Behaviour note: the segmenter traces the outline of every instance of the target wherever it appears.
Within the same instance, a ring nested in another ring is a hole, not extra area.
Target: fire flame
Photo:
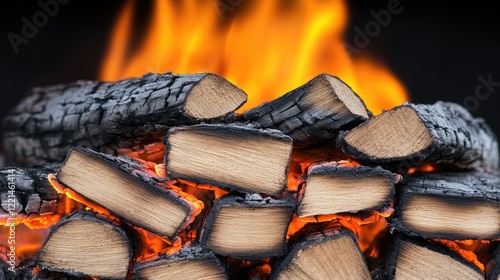
[[[271,100],[303,84],[322,72],[338,76],[349,85],[366,101],[368,108],[377,114],[384,109],[389,109],[408,100],[405,88],[383,63],[364,56],[356,59],[350,57],[343,40],[348,18],[346,3],[342,0],[320,1],[226,1],[215,0],[199,1],[192,0],[180,1],[154,1],[148,29],[140,34],[139,45],[135,47],[137,39],[133,35],[135,0],[128,0],[119,14],[100,76],[101,80],[115,80],[142,75],[148,72],[169,72],[182,73],[213,72],[226,78],[248,93],[249,101],[240,111],[252,108],[263,102]]]

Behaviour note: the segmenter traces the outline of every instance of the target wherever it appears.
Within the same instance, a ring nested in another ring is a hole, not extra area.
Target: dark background
[[[500,18],[496,9],[488,5],[487,1],[472,1],[465,5],[458,2],[451,4],[435,1],[401,0],[402,12],[396,15],[392,15],[391,20],[362,52],[377,56],[388,65],[401,80],[410,92],[411,100],[418,103],[433,103],[437,100],[446,100],[463,104],[465,99],[474,96],[476,87],[481,84],[477,77],[483,76],[486,80],[490,74],[493,81],[500,81]],[[15,54],[7,38],[9,32],[19,33],[23,23],[20,19],[24,16],[29,18],[40,9],[36,1],[10,1],[2,3],[1,15],[2,23],[0,91],[0,118],[17,103],[25,91],[34,86],[71,82],[78,79],[96,79],[101,62],[105,54],[110,32],[123,1],[88,1],[74,0],[65,5],[61,5],[59,13],[47,23],[29,43],[20,45],[18,54]],[[386,9],[389,1],[380,1],[354,1],[348,2],[350,9],[350,24],[346,38],[347,43],[354,45],[354,26],[364,29],[367,23],[374,20],[370,12]],[[476,100],[477,109],[472,111],[473,115],[485,118],[497,135],[500,135],[500,122],[497,117],[497,109],[500,99],[500,87],[496,87],[484,100]],[[147,17],[149,6],[148,1],[141,1],[140,9],[136,12],[138,16]],[[483,89],[483,96],[489,93]]]

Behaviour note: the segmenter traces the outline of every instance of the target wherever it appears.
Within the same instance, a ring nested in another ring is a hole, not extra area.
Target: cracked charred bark
[[[29,168],[21,168],[13,167],[0,169],[0,202],[1,206],[0,213],[0,220],[8,219],[10,211],[16,214],[16,217],[21,217],[45,214],[50,214],[56,211],[60,196],[50,184],[47,178],[48,174],[55,172],[59,166],[53,165],[37,166]]]
[[[8,158],[18,164],[27,165],[48,162],[61,162],[72,147],[77,146],[87,147],[116,156],[118,148],[128,148],[138,145],[161,141],[168,127],[183,124],[191,124],[219,119],[241,106],[246,100],[245,93],[219,76],[208,74],[176,75],[168,74],[148,74],[140,78],[127,79],[113,83],[107,83],[88,81],[80,81],[65,85],[59,85],[33,89],[29,96],[3,119],[4,141]]]
[[[388,169],[402,171],[414,166],[418,166],[427,163],[443,163],[466,169],[476,168],[474,169],[496,170],[499,165],[499,151],[496,137],[483,119],[473,118],[467,110],[458,104],[446,102],[438,102],[433,105],[411,104],[404,104],[369,120],[352,130],[341,134],[338,140],[342,149],[347,155],[364,164],[380,165]]]

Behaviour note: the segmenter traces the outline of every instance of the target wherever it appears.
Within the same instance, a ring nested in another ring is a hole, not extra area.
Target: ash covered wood
[[[278,195],[286,188],[287,172],[292,150],[292,139],[277,130],[258,129],[248,125],[240,125],[202,124],[193,126],[179,127],[170,129],[165,139],[166,144],[165,161],[166,172],[170,178],[190,180],[199,183],[208,184],[235,190],[253,193],[262,193]]]
[[[46,214],[51,214],[56,211],[58,202],[61,197],[50,184],[47,178],[48,174],[55,172],[60,166],[53,164],[52,165],[36,166],[28,168],[8,167],[0,169],[0,203],[1,207],[0,220],[3,221],[7,219],[12,211],[16,218]]]
[[[306,146],[327,140],[335,138],[341,129],[349,129],[357,125],[371,116],[364,103],[352,89],[336,77],[325,74],[321,74],[302,86],[287,93],[279,98],[242,113],[242,119],[260,124],[264,128],[275,128],[292,137],[295,145]]]
[[[454,240],[473,239],[493,239],[500,238],[500,178],[498,173],[493,174],[478,172],[429,174],[410,176],[404,179],[402,184],[397,188],[396,210],[391,219],[390,226],[408,235],[429,238],[441,238]]]
[[[84,148],[73,148],[57,174],[58,181],[90,202],[101,206],[112,213],[133,225],[143,228],[162,236],[169,238],[175,237],[180,230],[186,227],[199,212],[197,199],[180,191],[174,190],[166,186],[165,179],[158,177],[137,160],[123,157],[115,157],[97,152]]]
[[[111,83],[107,82],[80,81],[70,84],[36,88],[9,114],[3,119],[4,141],[8,158],[18,164],[27,165],[48,162],[59,162],[63,160],[70,149],[75,146],[82,146],[117,155],[117,148],[127,148],[159,141],[169,127],[181,124],[191,124],[218,119],[235,110],[246,101],[246,94],[238,88],[222,78],[213,74],[200,74],[176,75],[168,74],[148,74],[142,77],[129,79]]]
[[[91,211],[83,210],[79,210],[67,216],[53,227],[48,237],[40,250],[38,251],[35,262],[40,268],[60,272],[79,277],[86,276],[108,279],[124,279],[127,275],[133,252],[132,240],[125,230],[118,225]]]
[[[446,102],[438,102],[433,105],[407,104],[397,107],[371,119],[349,132],[343,133],[339,138],[339,143],[343,151],[349,156],[363,163],[378,165],[397,170],[406,170],[412,167],[431,162],[446,163],[465,169],[472,168],[491,170],[497,169],[499,165],[499,153],[497,140],[495,135],[482,119],[473,118],[466,109],[457,104]]]
[[[394,238],[394,242],[388,250],[384,267],[384,273],[379,274],[380,279],[431,279],[454,280],[461,280],[484,279],[484,273],[478,268],[464,259],[459,255],[453,251],[439,244],[430,243],[419,239],[415,239],[404,237],[398,233]]]
[[[395,184],[399,182],[400,176],[379,167],[374,168],[365,166],[353,165],[347,162],[328,162],[311,165],[308,169],[307,176],[301,187],[301,198],[297,213],[301,217],[351,212],[368,211],[378,211],[382,212],[390,209],[391,204],[395,189]]]
[[[249,260],[259,259],[284,255],[286,251],[286,237],[288,226],[291,220],[295,206],[295,202],[291,197],[287,197],[280,199],[274,199],[270,197],[264,198],[257,194],[247,194],[245,197],[229,195],[215,201],[213,208],[206,220],[201,233],[200,241],[202,245],[220,255]]]
[[[220,279],[228,279],[228,274],[226,264],[211,251],[203,248],[198,244],[192,244],[183,248],[178,252],[172,255],[163,256],[157,259],[136,264],[134,270],[134,276],[138,279],[158,280],[167,279],[190,279],[194,280],[201,279],[213,280]]]

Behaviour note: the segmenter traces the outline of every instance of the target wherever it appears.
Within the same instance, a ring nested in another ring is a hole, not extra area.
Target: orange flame
[[[347,6],[343,0],[313,1],[231,1],[227,4],[217,0],[154,1],[148,30],[142,32],[139,46],[132,51],[130,46],[134,40],[132,33],[135,0],[128,0],[119,14],[100,76],[104,80],[114,80],[141,75],[147,72],[161,72],[172,71],[178,73],[213,72],[222,76],[240,87],[249,94],[249,101],[241,110],[250,109],[263,102],[271,100],[303,84],[320,73],[325,72],[339,77],[352,87],[366,102],[369,109],[376,113],[407,101],[406,89],[391,72],[380,63],[366,57],[359,59],[351,59],[343,41],[348,18]]]

